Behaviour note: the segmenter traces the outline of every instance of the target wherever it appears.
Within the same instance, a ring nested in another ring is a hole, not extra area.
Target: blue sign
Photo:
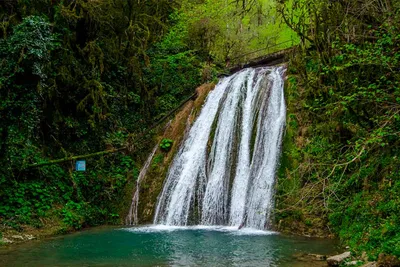
[[[86,171],[86,161],[84,160],[80,160],[76,161],[76,171]]]

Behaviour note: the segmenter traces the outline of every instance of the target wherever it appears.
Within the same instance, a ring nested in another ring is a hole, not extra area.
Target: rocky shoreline
[[[0,246],[10,246],[22,243],[54,237],[66,234],[75,232],[74,228],[67,228],[60,223],[59,221],[55,220],[49,221],[45,223],[44,227],[38,228],[28,225],[22,225],[19,231],[15,229],[10,227],[0,226]]]
[[[369,261],[367,254],[364,252],[360,257],[352,256],[351,251],[347,251],[341,254],[331,256],[315,254],[298,254],[294,255],[294,256],[298,262],[303,262],[308,265],[303,266],[313,266],[317,267],[328,266],[349,266],[372,267],[396,267],[400,266],[400,260],[395,257],[395,256],[380,254],[377,261]]]

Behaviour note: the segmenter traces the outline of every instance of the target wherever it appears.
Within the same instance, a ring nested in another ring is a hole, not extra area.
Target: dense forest
[[[196,87],[205,82],[215,80],[217,72],[225,67],[226,60],[243,53],[283,42],[282,38],[295,39],[295,35],[277,19],[275,6],[268,1],[228,3],[224,1],[206,1],[202,2],[110,0],[94,1],[80,0],[62,1],[34,0],[0,1],[1,33],[0,47],[1,63],[0,86],[1,90],[0,153],[0,219],[2,227],[22,230],[27,225],[41,228],[50,222],[62,225],[61,231],[93,225],[121,222],[118,203],[131,192],[140,164],[153,145],[153,125],[193,93]],[[67,160],[52,164],[54,160],[70,158],[85,154],[88,168],[86,173],[75,172],[75,161]]]
[[[249,58],[289,47],[286,95],[288,109],[287,124],[277,187],[275,220],[278,230],[312,236],[337,236],[357,254],[366,251],[372,260],[382,253],[400,257],[400,113],[400,3],[394,0],[302,0],[276,1],[268,0],[204,1],[63,0],[6,0],[0,2],[0,165],[0,232],[12,229],[20,231],[32,227],[40,229],[56,223],[58,232],[109,223],[122,223],[120,201],[129,195],[141,164],[154,145],[155,124],[194,92],[195,88],[203,83],[217,81],[217,74],[226,71],[227,62],[243,62],[241,55],[256,51]],[[88,171],[75,172],[75,161],[69,158],[85,154]]]
[[[300,37],[301,42],[290,58],[287,94],[288,108],[287,126],[280,173],[276,215],[282,226],[301,230],[304,234],[317,235],[338,235],[343,241],[360,254],[366,250],[374,260],[382,252],[400,257],[400,170],[399,166],[400,132],[400,49],[400,3],[396,1],[294,1],[289,4],[280,4],[278,10],[284,20]]]

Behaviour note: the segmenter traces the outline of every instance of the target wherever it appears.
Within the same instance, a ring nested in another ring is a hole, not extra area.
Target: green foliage
[[[41,105],[41,98],[50,85],[49,77],[46,73],[50,60],[49,53],[59,46],[57,35],[51,33],[50,24],[42,17],[31,16],[24,19],[20,25],[16,26],[12,35],[8,38],[4,40],[0,40],[0,55],[3,59],[0,63],[0,79],[1,99],[0,110],[2,119],[0,123],[0,146],[2,149],[2,156],[8,160],[5,168],[22,168],[26,163],[25,159],[29,157],[34,157],[37,149],[31,139],[42,114]]]
[[[158,154],[160,155],[156,155],[153,160],[152,164],[152,168],[155,168],[162,163],[164,159],[164,155],[162,154]]]
[[[171,149],[173,144],[173,140],[164,138],[160,143],[160,147],[163,151],[167,152]]]
[[[128,176],[134,168],[131,157],[119,155],[114,155],[102,160],[92,159],[88,160],[88,172],[76,172],[70,169],[68,174],[59,166],[51,166],[43,167],[40,176],[42,180],[26,180],[12,181],[2,180],[1,185],[3,189],[0,193],[0,217],[5,225],[18,229],[20,224],[29,224],[41,228],[42,224],[39,218],[57,216],[64,222],[66,228],[79,229],[86,226],[118,222],[118,212],[113,204],[118,201],[128,180]],[[35,171],[30,173],[35,176]],[[57,208],[61,205],[61,209]]]
[[[2,30],[0,37],[0,163],[0,224],[20,229],[24,223],[42,227],[40,218],[58,216],[67,227],[78,229],[84,226],[115,222],[118,218],[116,207],[124,188],[133,174],[137,175],[132,157],[124,154],[109,155],[87,160],[88,171],[84,173],[75,173],[71,162],[34,169],[25,168],[30,164],[73,155],[86,154],[90,151],[100,151],[128,145],[131,137],[142,132],[189,95],[200,82],[201,59],[184,45],[178,45],[180,30],[176,28],[172,15],[176,7],[174,3],[162,0],[150,4],[130,0],[100,1],[35,1],[26,0],[7,3],[0,10]],[[145,151],[152,142],[150,137],[135,149]],[[135,160],[144,156],[139,153]]]
[[[192,48],[208,56],[218,64],[224,64],[227,58],[233,59],[238,56],[261,49],[259,54],[255,53],[250,56],[254,58],[265,53],[279,50],[291,46],[292,42],[289,42],[284,46],[269,49],[267,48],[286,41],[292,41],[297,44],[297,38],[294,32],[282,22],[276,11],[276,1],[267,0],[243,1],[241,4],[227,1],[212,1],[208,0],[197,3],[183,0],[181,9],[182,15],[179,20],[186,22],[185,32],[188,34],[189,43]],[[246,60],[249,58],[242,58],[241,60]]]
[[[320,218],[324,221],[325,231],[331,230],[357,253],[367,251],[371,259],[376,259],[380,253],[391,254],[400,257],[399,242],[400,238],[399,231],[400,193],[399,180],[400,126],[398,114],[400,110],[399,62],[400,32],[398,26],[399,18],[397,14],[378,12],[374,11],[389,8],[397,9],[396,4],[392,6],[365,6],[363,16],[358,16],[352,12],[365,3],[360,2],[347,10],[344,4],[349,2],[311,1],[292,1],[292,6],[286,6],[283,11],[288,23],[301,37],[303,42],[290,61],[288,96],[289,116],[287,125],[289,134],[285,139],[282,167],[279,174],[278,220],[289,220],[293,213],[301,212],[301,224],[307,225],[315,218]],[[362,26],[367,21],[371,26],[367,28]]]

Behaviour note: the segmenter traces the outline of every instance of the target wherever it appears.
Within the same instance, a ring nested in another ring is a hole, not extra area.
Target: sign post
[[[76,161],[75,170],[78,171],[82,172],[86,171],[86,161],[84,160],[78,160]]]

